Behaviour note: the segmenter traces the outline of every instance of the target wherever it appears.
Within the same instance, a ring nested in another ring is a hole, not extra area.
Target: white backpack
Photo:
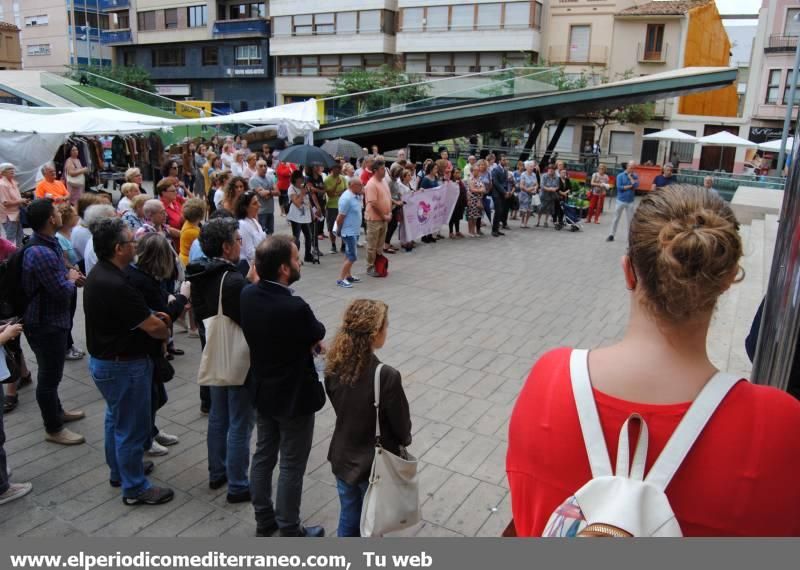
[[[548,537],[596,536],[607,537],[682,537],[682,531],[669,503],[665,490],[699,435],[723,399],[739,379],[733,375],[718,373],[709,381],[691,405],[645,478],[644,474],[648,443],[648,430],[643,418],[637,414],[630,415],[620,430],[616,469],[612,471],[588,372],[588,350],[572,350],[570,362],[572,386],[593,478],[564,503],[551,516],[542,536]],[[629,426],[632,421],[640,421],[640,431],[631,465],[629,458]]]

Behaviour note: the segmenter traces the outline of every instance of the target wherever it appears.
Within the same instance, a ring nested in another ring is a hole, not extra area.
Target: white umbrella
[[[781,139],[776,139],[778,140],[774,140],[759,144],[758,147],[761,150],[772,152],[779,152],[781,145]],[[786,150],[788,151],[792,150],[793,146],[793,137],[788,137],[786,141]]]
[[[737,136],[727,131],[721,131],[717,133],[700,138],[697,142],[703,145],[712,146],[731,147],[758,148],[757,144],[749,140]],[[721,171],[723,152],[720,152],[720,162],[719,167]]]
[[[643,136],[644,139],[664,141],[695,143],[697,142],[697,138],[672,128],[649,134]]]

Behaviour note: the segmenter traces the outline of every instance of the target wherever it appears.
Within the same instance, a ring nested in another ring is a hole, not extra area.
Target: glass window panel
[[[386,63],[385,56],[382,54],[366,54],[364,57],[364,64],[365,68],[376,68],[381,66]]]
[[[502,67],[502,55],[499,53],[480,53],[480,65],[482,71],[488,71]]]
[[[450,27],[451,30],[472,30],[475,14],[474,5],[470,4],[465,5],[456,5],[452,6],[451,22]]]
[[[406,32],[416,32],[424,30],[423,29],[424,8],[404,8],[402,16],[402,30]]]
[[[341,55],[341,65],[344,67],[353,68],[357,68],[361,67],[362,60],[360,55]]]
[[[535,2],[534,25],[537,29],[541,28],[542,19],[543,5],[541,2]]]
[[[313,33],[313,25],[301,26],[295,25],[295,35],[312,35]]]
[[[165,27],[168,29],[174,29],[178,27],[178,11],[176,7],[171,9],[164,9]]]
[[[787,35],[796,36],[800,35],[800,21],[797,20],[796,17],[800,12],[800,8],[791,8],[787,10],[784,30],[784,34]]]
[[[334,24],[335,17],[333,13],[324,13],[320,14],[316,14],[314,18],[317,25],[324,24]]]
[[[384,19],[382,31],[385,34],[391,35],[395,35],[396,27],[395,21],[396,17],[396,13],[388,10],[383,10],[383,19]]]
[[[320,25],[318,23],[315,27],[315,33],[323,35],[328,34],[335,34],[335,26],[332,24],[324,24]]]
[[[505,13],[504,28],[528,28],[530,20],[530,9],[531,7],[529,2],[510,2],[505,4]]]
[[[218,65],[218,47],[202,47],[202,64],[205,66]]]
[[[616,155],[633,156],[634,133],[618,131],[611,131],[610,148],[610,154]]]
[[[424,54],[406,54],[405,59],[407,73],[427,73],[427,56]]]
[[[292,17],[290,16],[283,16],[279,17],[275,17],[273,21],[274,22],[273,35],[278,36],[286,36],[291,35]]]
[[[336,27],[337,33],[356,33],[357,29],[357,12],[344,12],[336,14]]]
[[[449,7],[446,6],[427,7],[426,31],[438,31],[447,30],[449,13]]]
[[[318,61],[318,60],[317,56],[302,56],[301,59],[302,65],[317,65]]]
[[[477,29],[495,29],[500,28],[501,22],[502,6],[498,2],[497,4],[478,4],[478,10]]]
[[[770,104],[775,104],[777,103],[780,86],[781,70],[777,69],[774,69],[769,71],[767,91],[765,103]]]
[[[359,14],[359,33],[373,33],[380,32],[381,16],[381,10],[371,10],[369,11],[361,11]]]
[[[294,15],[294,22],[296,26],[301,25],[313,25],[313,15]]]

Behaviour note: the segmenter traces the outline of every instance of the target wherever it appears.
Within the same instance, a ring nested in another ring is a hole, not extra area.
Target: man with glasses
[[[257,193],[259,204],[258,220],[264,231],[268,236],[274,234],[274,197],[281,195],[275,186],[274,180],[267,172],[267,163],[264,159],[256,161],[256,174],[251,177],[248,184],[250,189]]]
[[[163,341],[169,338],[169,316],[149,309],[142,293],[130,284],[124,272],[136,255],[135,240],[128,226],[119,218],[96,221],[90,228],[99,261],[87,280],[84,294],[87,346],[90,356],[90,375],[107,403],[105,423],[105,453],[110,472],[110,484],[114,487],[122,487],[123,503],[127,505],[156,505],[171,501],[175,494],[171,489],[152,486],[145,475],[153,470],[152,462],[143,462],[144,450],[151,446],[151,388],[153,365],[148,356],[153,340]]]

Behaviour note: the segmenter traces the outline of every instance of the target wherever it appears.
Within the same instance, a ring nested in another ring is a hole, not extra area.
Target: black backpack
[[[23,247],[17,250],[4,261],[0,263],[0,318],[6,319],[14,317],[22,317],[30,301],[23,288],[22,284],[23,262],[24,253],[32,244],[30,239]]]

